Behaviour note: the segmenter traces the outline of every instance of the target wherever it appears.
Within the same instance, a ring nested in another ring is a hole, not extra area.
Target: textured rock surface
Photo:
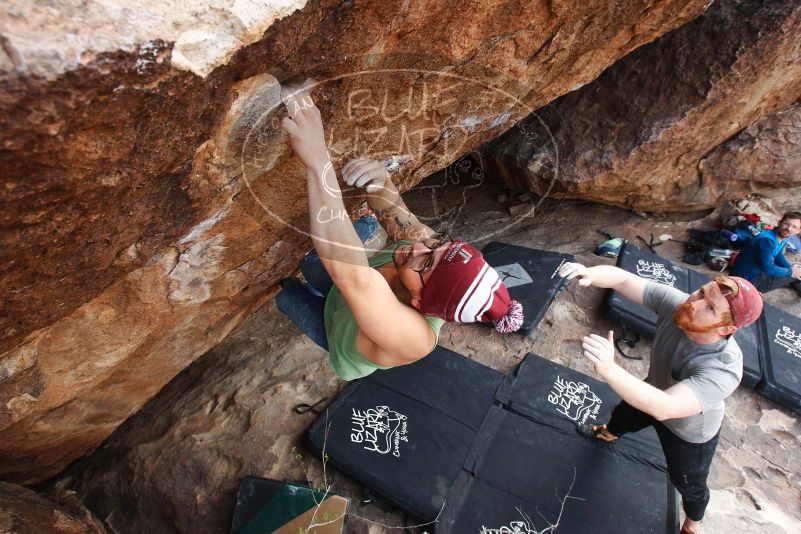
[[[747,128],[733,139],[721,145],[701,161],[699,167],[703,181],[711,188],[717,188],[711,195],[721,196],[726,192],[742,195],[742,192],[757,192],[765,194],[789,188],[801,187],[801,105],[795,104],[789,108],[769,115]]]
[[[765,185],[757,174],[752,177],[724,175],[709,167],[699,172],[699,162],[713,150],[767,114],[788,107],[801,97],[801,3],[781,0],[721,0],[714,3],[702,17],[636,51],[603,73],[596,81],[556,101],[482,150],[486,170],[511,187],[561,197],[589,199],[640,210],[683,210],[713,206]],[[797,142],[777,136],[765,148],[777,150],[767,168],[780,170],[780,152],[798,152]],[[793,184],[772,180],[770,188],[787,187]],[[763,125],[762,135],[771,136],[771,127]],[[762,166],[763,160],[753,161],[753,166]]]
[[[100,53],[121,51],[136,52],[144,42],[163,40],[175,42],[170,58],[173,65],[204,76],[227,61],[239,48],[258,40],[271,24],[305,5],[305,0],[195,0],[187,10],[187,3],[180,0],[144,0],[137,2],[135,7],[121,0],[64,0],[57,2],[27,2],[23,0],[7,0],[0,16],[0,32],[3,38],[1,70],[13,70],[52,79],[65,72],[93,62]]]
[[[106,534],[105,528],[75,499],[74,495],[66,495],[61,498],[59,504],[55,504],[41,497],[31,490],[18,485],[0,482],[0,532],[7,534]]]
[[[180,2],[146,2],[141,14],[112,1],[57,4],[14,2],[2,18],[2,48],[0,82],[0,406],[0,478],[28,483],[52,475],[99,443],[179,371],[218,342],[267,296],[277,280],[293,269],[306,241],[307,212],[301,171],[276,129],[277,80],[311,77],[319,81],[315,92],[331,136],[331,151],[338,165],[353,154],[393,159],[403,189],[494,136],[536,108],[589,81],[618,58],[700,13],[707,0],[682,0],[543,3],[439,1],[435,2],[314,0],[288,15],[299,3],[237,1],[229,9],[217,0],[195,3],[190,11]]]
[[[315,485],[323,481],[320,461],[302,448],[302,435],[315,416],[293,414],[293,405],[334,399],[345,385],[332,374],[325,352],[317,348],[268,302],[245,321],[237,331],[187,369],[87,459],[77,463],[58,486],[74,489],[89,509],[119,533],[225,532],[230,525],[238,482],[248,474],[284,480],[311,479]],[[704,532],[711,534],[752,533],[793,534],[801,531],[801,478],[797,467],[801,458],[801,419],[748,389],[740,388],[729,401],[721,441],[710,482],[713,493]],[[499,191],[493,186],[472,188],[455,233],[472,241],[490,239],[488,233],[504,231],[491,239],[573,253],[585,264],[613,263],[592,254],[599,237],[594,228],[608,228],[611,233],[634,240],[636,235],[669,234],[681,240],[686,229],[698,223],[672,220],[645,220],[619,209],[583,203],[552,201],[511,229],[507,203],[496,203]],[[581,354],[580,337],[619,328],[603,317],[603,290],[570,288],[559,295],[532,337],[504,336],[482,326],[445,325],[440,340],[443,345],[499,370],[509,371],[529,350],[593,376],[592,368]],[[385,514],[372,505],[362,506],[359,486],[337,471],[327,469],[333,492],[353,497],[354,505],[347,532],[357,534],[396,533],[360,518],[389,525],[403,525],[402,516]],[[644,361],[618,359],[619,363],[639,378],[646,375],[649,345],[641,342],[631,355],[645,357]],[[769,294],[771,302],[795,313],[801,312],[801,303],[792,290],[782,289]],[[414,190],[406,199],[415,212],[432,214],[432,204],[429,192]],[[677,261],[684,247],[669,241],[659,248],[660,253]],[[566,226],[576,229],[568,234],[553,232]],[[304,456],[297,461],[293,446]],[[631,525],[624,532],[637,532]]]

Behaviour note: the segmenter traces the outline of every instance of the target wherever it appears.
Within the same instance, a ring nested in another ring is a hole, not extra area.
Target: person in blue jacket
[[[786,212],[776,227],[770,230],[765,230],[749,241],[739,254],[731,270],[732,275],[744,278],[754,284],[757,289],[763,293],[789,284],[801,295],[801,266],[792,264],[786,259],[784,252],[789,238],[801,233],[801,212]]]

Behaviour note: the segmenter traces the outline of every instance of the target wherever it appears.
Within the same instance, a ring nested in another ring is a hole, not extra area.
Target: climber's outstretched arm
[[[282,127],[289,137],[290,145],[306,167],[306,173],[309,204],[310,231],[314,247],[331,278],[339,286],[343,282],[365,276],[371,271],[364,247],[353,227],[344,205],[336,175],[330,160],[324,137],[324,132],[320,112],[309,95],[298,91],[283,96],[290,116],[282,120]]]
[[[431,228],[419,221],[417,217],[408,209],[383,164],[377,161],[369,159],[355,159],[348,162],[343,168],[343,177],[348,185],[365,188],[368,204],[387,233],[393,241],[405,240],[417,242],[430,238],[436,234]]]
[[[325,268],[345,298],[360,328],[357,346],[364,356],[379,365],[392,366],[411,362],[428,354],[436,344],[436,337],[424,317],[411,307],[400,302],[382,275],[369,266],[365,250],[348,217],[330,216],[346,213],[336,176],[328,156],[320,113],[308,95],[298,95],[284,98],[290,117],[283,120],[282,126],[288,135],[293,150],[306,167],[312,241]]]

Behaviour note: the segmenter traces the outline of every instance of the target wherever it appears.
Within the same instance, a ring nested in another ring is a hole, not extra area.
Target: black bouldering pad
[[[343,471],[398,507],[422,520],[433,520],[442,508],[443,500],[460,471],[492,401],[503,374],[438,346],[432,354],[412,364],[377,372],[350,384],[343,393],[316,421],[307,433],[307,445],[318,455],[322,455],[324,446],[331,465]]]
[[[533,421],[560,429],[568,433],[573,432],[577,423],[606,424],[611,417],[612,411],[622,399],[604,382],[534,354],[529,353],[513,373],[506,375],[496,394],[496,400],[509,410]],[[653,427],[629,434],[609,445],[614,448],[626,448],[655,465],[665,468],[661,446]]]
[[[563,263],[575,261],[572,255],[495,242],[489,242],[482,251],[485,261],[495,269],[506,286],[512,299],[519,301],[523,305],[524,317],[523,325],[518,332],[523,335],[530,335],[539,324],[553,300],[567,283],[556,272]]]
[[[623,524],[626,532],[670,534],[677,532],[679,519],[676,494],[665,471],[624,450],[584,438],[569,430],[534,421],[499,407],[493,407],[488,415],[497,429],[483,446],[485,450],[454,485],[444,512],[437,525],[436,534],[452,534],[470,532],[539,532],[558,523],[557,532],[565,534],[583,534],[589,532],[618,532]]]
[[[615,532],[625,523],[627,532],[676,533],[679,523],[677,495],[666,473],[665,459],[657,436],[652,427],[627,435],[612,444],[589,440],[577,434],[574,427],[577,422],[606,423],[620,399],[607,385],[594,378],[533,354],[528,354],[515,371],[505,377],[496,394],[497,405],[490,409],[463,471],[447,497],[448,502],[436,530],[437,534],[452,534],[466,532],[540,532],[555,524],[559,525],[556,531],[571,534],[590,532]]]
[[[316,534],[338,534],[342,532],[349,503],[348,499],[334,494],[314,490],[306,486],[286,483],[255,477],[246,477],[240,485],[230,534],[262,534],[266,533],[295,534],[305,529]]]
[[[590,441],[575,433],[574,421],[585,416],[606,417],[618,400],[600,381],[531,354],[513,375],[506,376],[440,347],[432,355],[412,365],[379,372],[350,384],[342,395],[317,420],[307,434],[309,447],[321,455],[324,441],[329,464],[341,470],[421,522],[438,521],[430,530],[440,533],[481,532],[481,527],[500,529],[517,521],[538,528],[558,518],[563,497],[570,489],[559,531],[571,533],[603,531],[613,524],[611,517],[623,518],[639,532],[674,532],[678,523],[676,496],[665,475],[664,458],[658,443],[645,431],[631,434],[612,444]],[[582,406],[574,411],[572,396],[578,396]]]
[[[741,350],[743,355],[743,376],[740,384],[750,388],[755,388],[762,379],[763,375],[763,352],[760,348],[759,335],[760,324],[763,319],[760,319],[755,323],[737,331],[733,336]]]
[[[689,280],[689,285],[686,291],[687,293],[691,293],[695,291],[701,287],[709,282],[712,278],[704,274],[698,272],[692,269],[688,269],[690,275]]]
[[[769,304],[765,304],[762,319],[762,341],[765,367],[763,381],[759,384],[758,389],[762,394],[783,406],[801,414],[801,319],[783,311]]]

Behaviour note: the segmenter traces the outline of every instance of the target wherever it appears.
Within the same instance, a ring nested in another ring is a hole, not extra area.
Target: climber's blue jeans
[[[284,281],[284,286],[275,298],[278,309],[288,317],[295,325],[318,345],[328,351],[328,345],[324,321],[324,310],[326,296],[333,286],[333,282],[324,267],[316,251],[312,249],[306,255],[301,262],[300,269],[306,281],[305,285],[297,278],[288,279]],[[374,215],[366,215],[353,223],[358,236],[363,242],[369,239],[378,230],[378,222]]]

